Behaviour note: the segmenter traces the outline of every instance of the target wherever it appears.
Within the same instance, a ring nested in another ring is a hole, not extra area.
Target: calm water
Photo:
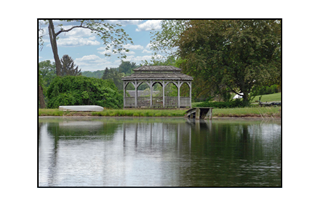
[[[181,118],[77,118],[72,117],[68,118],[39,118],[39,158],[38,163],[39,187],[52,186],[82,186],[97,187],[110,186],[114,187],[119,186],[129,187],[133,186],[158,187],[183,187],[187,186],[196,187],[210,186],[215,187],[244,187],[248,186],[259,187],[281,187],[281,121],[267,120],[228,119],[197,122],[190,122]]]

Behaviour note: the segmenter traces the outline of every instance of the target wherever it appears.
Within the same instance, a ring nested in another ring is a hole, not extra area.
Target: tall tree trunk
[[[56,74],[57,76],[61,76],[61,65],[58,53],[58,51],[56,39],[56,35],[54,30],[54,26],[52,20],[49,20],[49,25],[48,27],[50,40],[51,46],[54,56],[54,58],[56,66]]]
[[[40,84],[39,85],[39,90],[38,99],[40,102],[40,108],[46,108],[45,100],[44,99],[43,90]]]
[[[245,104],[246,105],[250,104],[249,103],[249,95],[247,91],[245,92],[243,92],[243,101]]]

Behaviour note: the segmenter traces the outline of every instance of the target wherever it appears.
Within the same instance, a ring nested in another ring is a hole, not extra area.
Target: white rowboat
[[[59,110],[62,111],[103,111],[103,107],[95,105],[77,105],[75,106],[59,106]]]

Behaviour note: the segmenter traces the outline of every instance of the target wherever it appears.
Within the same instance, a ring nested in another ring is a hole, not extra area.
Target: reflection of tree
[[[94,121],[90,128],[86,122],[78,122],[83,127],[72,126],[76,123],[70,121],[65,123],[61,122],[48,123],[48,130],[53,136],[53,145],[51,174],[55,173],[54,168],[57,161],[59,144],[61,149],[67,149],[66,141],[72,142],[76,139],[116,139],[112,142],[105,142],[99,152],[102,161],[101,178],[104,184],[108,185],[108,180],[112,178],[110,167],[122,167],[114,169],[123,176],[128,169],[133,170],[140,166],[138,172],[150,173],[148,166],[157,169],[156,176],[157,182],[163,182],[163,185],[189,186],[239,186],[280,185],[281,171],[279,167],[281,162],[281,131],[266,133],[279,127],[271,123],[246,123],[240,122],[198,121],[187,123],[183,120],[178,121],[166,119],[150,119],[118,119],[114,121]],[[121,155],[118,160],[110,159],[109,155],[111,151],[114,152],[113,146],[117,148],[115,151],[120,151]],[[90,140],[86,140],[87,145],[82,146],[90,146]],[[116,135],[120,134],[120,139],[117,140]],[[112,144],[120,143],[120,147]]]
[[[265,136],[259,124],[251,124],[233,123],[229,124],[216,122],[212,122],[211,131],[208,123],[195,122],[187,125],[191,128],[191,150],[190,162],[192,163],[189,168],[182,168],[180,172],[180,181],[182,186],[185,180],[189,180],[192,186],[257,186],[262,185],[266,186],[271,185],[280,185],[280,182],[273,182],[274,174],[270,171],[276,169],[279,165],[274,160],[278,158],[273,149],[266,147],[264,142]],[[270,182],[266,181],[266,176],[270,176]],[[280,142],[278,144],[276,148],[280,148]],[[180,147],[180,153],[184,149]],[[190,151],[185,148],[185,152]],[[281,154],[281,150],[277,153]],[[270,163],[264,163],[265,161]]]
[[[48,132],[57,137],[68,139],[73,139],[86,138],[87,136],[91,136],[91,138],[95,138],[95,136],[102,135],[113,135],[117,129],[122,125],[118,123],[111,123],[107,124],[106,122],[93,121],[89,122],[91,121],[86,122],[89,124],[85,125],[84,126],[85,122],[79,121],[68,121],[70,122],[48,123]],[[113,137],[111,136],[107,136],[108,138]]]

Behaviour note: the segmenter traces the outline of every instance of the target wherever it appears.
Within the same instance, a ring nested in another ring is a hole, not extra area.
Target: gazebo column
[[[178,87],[178,108],[180,108],[180,88],[181,84],[179,80],[177,85]]]
[[[136,80],[134,85],[135,89],[135,108],[137,108],[138,102],[138,101],[137,97],[138,99],[137,95],[138,97],[137,89],[137,85],[138,85]]]
[[[165,81],[162,82],[163,96],[163,108],[165,108],[165,88],[168,83],[169,82],[165,83]]]
[[[125,103],[125,98],[126,96],[125,95],[126,83],[127,82],[123,81],[123,105],[125,109],[126,104]]]
[[[192,108],[192,94],[191,96],[192,92],[192,82],[189,82],[189,86],[190,92],[189,94],[190,98],[190,108]]]
[[[153,86],[153,81],[150,81],[148,84],[150,88],[150,107],[152,107],[152,99],[153,92],[153,88],[152,84]]]

